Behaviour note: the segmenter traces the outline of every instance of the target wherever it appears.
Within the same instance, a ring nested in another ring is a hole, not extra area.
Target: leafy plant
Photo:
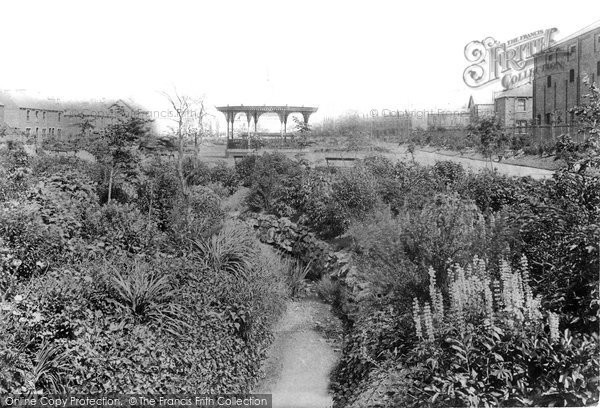
[[[35,360],[35,364],[30,373],[26,373],[26,380],[33,389],[30,391],[36,391],[40,389],[55,393],[64,393],[66,389],[64,377],[69,370],[69,354],[58,345],[46,343],[41,346],[40,350],[36,353]]]
[[[197,249],[205,264],[214,271],[226,273],[231,275],[238,279],[248,279],[249,270],[252,268],[251,262],[255,255],[255,250],[252,239],[248,231],[244,229],[238,224],[226,224],[220,232],[207,239],[193,241],[193,245]]]
[[[288,263],[286,279],[291,297],[297,297],[304,285],[306,276],[307,276],[311,269],[311,262],[303,266],[302,263],[296,260]]]
[[[177,301],[180,292],[173,288],[167,276],[159,276],[151,270],[149,265],[134,260],[133,262],[127,262],[114,269],[105,264],[104,269],[109,278],[109,283],[115,294],[115,304],[126,312],[126,316],[142,322],[148,322],[152,325],[176,336],[181,336],[190,325],[184,320],[185,313]]]
[[[598,384],[597,370],[600,366],[600,360],[597,356],[598,339],[578,335],[576,341],[567,330],[562,335],[559,329],[559,317],[551,312],[547,312],[548,332],[544,332],[544,321],[540,298],[534,296],[529,283],[529,270],[527,260],[523,257],[518,268],[514,270],[505,261],[501,264],[498,280],[482,260],[476,258],[465,269],[455,264],[449,286],[449,302],[445,302],[437,284],[435,271],[430,269],[429,301],[422,305],[415,297],[413,309],[413,316],[416,336],[423,341],[406,359],[412,364],[421,363],[428,367],[428,372],[417,380],[419,384],[416,388],[432,403],[455,405],[481,406],[558,404],[563,405],[584,405],[598,400]]]

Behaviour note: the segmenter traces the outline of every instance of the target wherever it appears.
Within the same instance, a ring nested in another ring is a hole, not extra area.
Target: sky
[[[473,90],[463,83],[463,72],[468,65],[463,52],[467,43],[490,36],[502,42],[523,34],[552,27],[559,28],[554,38],[558,40],[600,20],[599,0],[563,1],[383,1],[331,1],[321,0],[285,1],[185,1],[181,0],[159,1],[76,1],[56,0],[50,1],[3,2],[0,7],[3,37],[0,48],[0,89],[28,89],[64,99],[83,98],[132,98],[154,111],[168,108],[161,92],[176,90],[181,94],[204,97],[208,106],[223,105],[282,104],[319,106],[316,120],[352,111],[367,113],[374,109],[413,110],[459,109],[473,95],[476,102],[491,103],[494,86]]]

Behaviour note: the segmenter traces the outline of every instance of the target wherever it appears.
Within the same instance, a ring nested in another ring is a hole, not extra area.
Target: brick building
[[[22,91],[0,91],[0,126],[8,128],[6,133],[14,138],[34,139],[39,142],[44,139],[50,137],[62,139],[82,136],[82,123],[87,122],[93,126],[85,132],[88,134],[101,132],[117,120],[118,116],[122,111],[126,115],[139,115],[149,117],[148,113],[132,102],[120,100],[114,101],[77,101],[65,102]]]
[[[569,112],[570,109],[583,103],[582,97],[589,92],[584,78],[597,83],[600,75],[600,24],[595,24],[592,28],[588,28],[564,39],[534,56],[533,103],[533,112],[535,123],[542,125],[548,125],[571,124],[574,118]]]
[[[60,137],[65,124],[63,113],[58,101],[51,99],[47,99],[21,91],[0,91],[0,105],[2,105],[0,120],[1,124],[8,128],[7,134],[20,135],[38,137],[56,136]]]
[[[532,124],[533,114],[533,89],[532,84],[526,84],[522,86],[504,91],[496,95],[494,99],[495,109],[495,114],[497,119],[502,126],[519,128],[524,130]]]

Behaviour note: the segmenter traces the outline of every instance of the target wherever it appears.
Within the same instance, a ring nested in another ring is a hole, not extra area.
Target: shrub
[[[568,330],[563,333],[559,332],[559,317],[551,312],[546,315],[549,329],[546,333],[539,297],[533,297],[526,258],[522,258],[519,269],[514,270],[505,262],[501,262],[499,280],[486,267],[484,262],[475,258],[472,264],[465,269],[455,264],[450,282],[450,296],[447,308],[437,284],[435,271],[430,270],[430,298],[423,306],[415,298],[413,313],[416,336],[424,342],[406,357],[410,364],[423,364],[428,370],[417,381],[416,389],[432,403],[447,405],[489,406],[506,405],[585,405],[598,400],[598,371],[600,364],[597,339],[583,336],[573,337]]]
[[[30,159],[21,145],[17,145],[12,148],[0,150],[0,202],[17,198],[25,192],[29,185],[30,163]]]
[[[512,222],[518,230],[517,241],[519,250],[526,254],[532,265],[532,275],[536,283],[534,288],[543,294],[546,307],[558,313],[566,315],[567,327],[574,331],[598,332],[598,317],[599,311],[597,297],[599,259],[597,242],[600,234],[600,177],[566,172],[557,172],[552,180],[546,183],[545,188],[533,198],[515,206],[510,212]]]
[[[180,196],[175,203],[171,213],[171,230],[176,242],[183,243],[187,240],[192,240],[200,238],[209,237],[218,231],[223,223],[224,214],[220,207],[220,199],[209,187],[197,186],[192,188],[187,196]]]
[[[496,212],[508,205],[518,203],[527,200],[528,198],[539,194],[539,189],[540,183],[528,178],[519,179],[499,174],[495,171],[483,170],[475,174],[469,174],[462,185],[456,187],[462,196],[469,198],[475,201],[480,210],[485,213]],[[532,194],[534,188],[537,194]]]
[[[293,200],[290,204],[301,214],[299,221],[308,226],[320,236],[324,238],[332,238],[343,233],[347,227],[348,222],[340,205],[334,200],[332,187],[334,176],[323,171],[315,170],[303,174],[292,196]]]
[[[349,233],[355,240],[355,251],[378,265],[385,266],[393,266],[405,260],[420,268],[422,272],[426,272],[426,265],[433,265],[444,272],[451,261],[464,261],[475,254],[488,254],[492,256],[494,251],[503,251],[503,247],[491,248],[485,244],[495,236],[492,232],[494,222],[485,219],[474,204],[468,200],[462,200],[455,194],[450,195],[436,195],[432,201],[419,210],[406,208],[395,218],[388,212],[383,210],[364,220],[356,223],[350,228]]]
[[[334,180],[332,186],[332,197],[347,213],[347,217],[362,217],[371,211],[376,205],[378,201],[375,178],[363,167],[357,166],[346,172],[341,172]]]
[[[1,270],[2,277],[0,283],[7,285],[11,279],[8,275],[18,276],[24,278],[28,278],[37,273],[41,273],[49,267],[53,267],[60,264],[64,259],[68,250],[66,240],[60,230],[44,223],[39,213],[39,205],[14,203],[4,205],[0,210],[0,243],[2,247]]]
[[[106,264],[88,263],[51,271],[45,275],[33,278],[30,284],[16,289],[23,296],[15,296],[15,300],[0,303],[0,392],[36,393],[65,390],[74,393],[205,393],[248,392],[252,387],[271,336],[271,326],[281,313],[286,291],[283,265],[276,254],[251,239],[251,232],[236,224],[236,233],[230,237],[248,236],[246,252],[250,254],[241,278],[205,265],[200,253],[193,253],[188,257],[109,257]]]
[[[152,219],[141,214],[137,208],[130,204],[121,204],[112,202],[101,207],[91,208],[86,212],[82,228],[82,236],[93,245],[89,255],[94,255],[95,251],[99,253],[126,251],[132,253],[152,253],[162,248],[166,238],[158,229]]]
[[[465,175],[465,171],[462,165],[458,163],[451,161],[440,161],[435,163],[433,167],[433,171],[437,177],[441,179],[445,185],[454,184],[461,181]]]
[[[251,176],[251,180],[250,191],[247,197],[247,203],[250,209],[254,211],[263,211],[280,216],[290,216],[293,211],[290,205],[291,198],[299,183],[304,169],[301,164],[288,158],[284,155],[280,153],[267,153],[257,159],[254,164]]]
[[[144,167],[143,172],[144,176],[140,181],[138,185],[137,198],[137,205],[142,213],[155,220],[159,229],[165,232],[170,229],[170,216],[176,201],[180,193],[179,188],[179,181],[173,166],[167,164],[159,161],[155,161]]]
[[[229,192],[230,195],[235,191],[238,185],[238,175],[235,168],[231,167],[225,161],[219,161],[211,170],[211,175],[210,180],[214,183],[221,183]]]
[[[194,158],[189,157],[184,160],[183,167],[183,172],[189,186],[204,186],[208,184],[212,179],[212,174],[211,170],[207,164],[203,162],[197,162]]]
[[[253,181],[252,177],[254,170],[258,157],[255,155],[248,155],[243,158],[238,162],[235,163],[235,169],[237,176],[241,182],[243,186],[247,187],[251,186]]]

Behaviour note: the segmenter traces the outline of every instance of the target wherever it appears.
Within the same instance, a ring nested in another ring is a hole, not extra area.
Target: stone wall
[[[357,302],[370,293],[369,284],[361,279],[359,272],[353,263],[349,252],[343,251],[336,251],[328,243],[321,240],[306,227],[299,225],[284,217],[278,219],[275,215],[255,214],[246,214],[245,219],[256,231],[261,242],[269,244],[306,264],[311,261],[311,270],[306,278],[314,280],[327,276],[340,284],[341,293],[340,306],[345,318],[350,319],[356,310]]]

